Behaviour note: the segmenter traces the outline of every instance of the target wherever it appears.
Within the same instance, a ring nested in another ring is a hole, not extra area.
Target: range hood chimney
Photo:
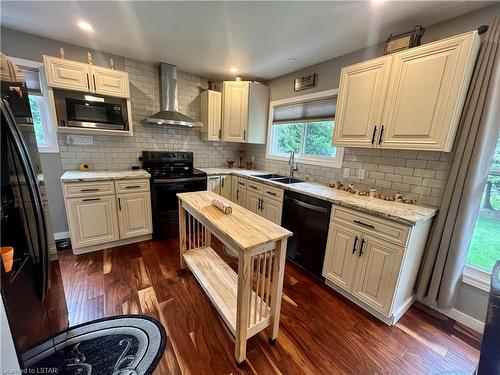
[[[160,63],[160,86],[161,110],[153,115],[150,116],[145,120],[150,123],[155,123],[161,125],[174,125],[192,127],[202,127],[203,124],[179,112],[178,112],[177,89],[177,67],[174,65],[164,63]]]

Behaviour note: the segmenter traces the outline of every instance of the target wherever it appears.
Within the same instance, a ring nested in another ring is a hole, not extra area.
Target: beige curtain
[[[484,37],[472,79],[454,146],[453,157],[449,176],[438,216],[431,232],[417,285],[417,298],[428,304],[444,308],[450,307],[454,304],[455,292],[462,276],[466,258],[489,169],[491,160],[498,137],[500,122],[500,17],[496,17]]]

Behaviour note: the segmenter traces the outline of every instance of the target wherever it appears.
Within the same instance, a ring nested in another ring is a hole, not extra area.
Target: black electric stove
[[[207,189],[207,177],[205,172],[193,168],[193,152],[146,151],[143,151],[141,160],[143,168],[151,174],[151,193],[153,217],[153,239],[166,239],[178,236],[178,200],[176,194],[182,192],[202,191]]]

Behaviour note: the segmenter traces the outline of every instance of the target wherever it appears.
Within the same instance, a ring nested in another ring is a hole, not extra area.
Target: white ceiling
[[[238,75],[248,78],[270,79],[356,50],[385,40],[389,34],[407,31],[416,24],[429,25],[470,12],[489,4],[484,2],[411,1],[405,2],[306,2],[142,2],[86,2],[82,1],[60,2],[23,2],[1,1],[1,26],[35,34],[115,54],[148,61],[162,61],[175,64],[182,70],[208,77],[225,78],[230,77],[229,68],[233,66],[238,67]],[[93,24],[94,32],[86,33],[75,25],[81,19]],[[287,58],[295,58],[296,62],[287,62]]]

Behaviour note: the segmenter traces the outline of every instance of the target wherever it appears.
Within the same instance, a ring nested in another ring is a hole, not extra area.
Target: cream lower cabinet
[[[336,122],[334,130],[333,144],[340,146],[367,147],[445,151],[451,151],[480,45],[480,38],[476,30],[449,38],[343,68],[341,74],[336,113]]]
[[[207,190],[215,193],[220,195],[220,180],[221,180],[220,176],[216,175],[218,176],[208,176],[207,179]]]
[[[138,193],[129,193],[117,195],[118,203],[118,217],[120,233],[120,238],[125,239],[145,235],[152,233],[152,220],[150,196],[150,192],[140,192]]]
[[[432,220],[420,223],[413,226],[405,225],[386,220],[345,208],[334,207],[332,211],[323,271],[327,284],[383,321],[391,325],[395,323],[411,305],[414,300],[413,289]]]
[[[73,251],[78,254],[147,239],[151,238],[152,228],[151,200],[150,198],[149,179],[139,179],[135,180],[97,181],[63,183],[63,191],[65,198],[65,204]]]
[[[283,200],[283,190],[258,183],[248,179],[246,183],[246,208],[276,224],[281,225],[281,220]]]
[[[116,201],[114,195],[82,198],[71,198],[66,200],[66,206],[72,246],[75,249],[88,246],[115,241],[119,239],[118,223]]]
[[[232,193],[232,180],[231,175],[221,175],[220,178],[220,195],[228,199],[231,199]]]
[[[276,224],[281,225],[282,210],[283,205],[282,201],[277,200],[263,196],[261,205],[262,209],[261,216],[272,222]]]

